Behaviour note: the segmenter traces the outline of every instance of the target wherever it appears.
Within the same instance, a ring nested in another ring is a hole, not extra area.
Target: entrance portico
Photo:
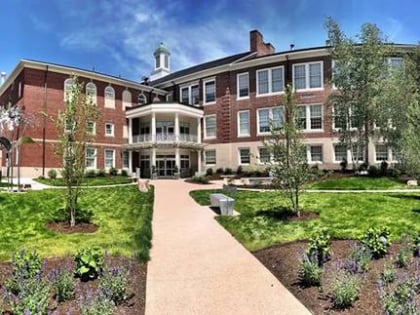
[[[126,149],[129,153],[129,163],[130,169],[133,173],[139,168],[141,177],[150,177],[154,175],[161,178],[168,177],[172,177],[177,174],[181,176],[187,176],[191,175],[196,171],[201,172],[202,164],[201,121],[203,114],[203,110],[197,107],[185,105],[177,103],[153,103],[146,105],[141,105],[137,107],[131,108],[126,111],[126,116],[128,120],[128,134],[129,142],[126,146]]]

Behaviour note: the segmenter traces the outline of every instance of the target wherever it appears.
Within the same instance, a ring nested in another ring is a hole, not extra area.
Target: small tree
[[[279,126],[271,122],[271,136],[265,140],[265,146],[269,151],[273,158],[269,167],[271,172],[275,178],[274,183],[286,197],[290,200],[293,212],[300,216],[300,208],[299,199],[303,190],[303,185],[309,181],[310,175],[306,153],[306,147],[302,142],[302,134],[298,125],[297,118],[297,108],[295,100],[295,96],[290,85],[286,85],[285,92],[285,98],[286,120],[283,126]]]
[[[67,188],[64,211],[69,215],[70,221],[70,226],[74,227],[76,223],[76,213],[78,210],[78,201],[81,191],[80,187],[83,180],[86,165],[85,158],[87,146],[92,136],[89,132],[88,127],[88,122],[95,121],[97,117],[98,113],[97,107],[83,93],[83,85],[79,82],[77,77],[74,76],[70,87],[65,96],[66,101],[64,111],[58,113],[56,124],[57,130],[61,135],[59,144],[56,153],[63,160],[64,166],[63,177]]]

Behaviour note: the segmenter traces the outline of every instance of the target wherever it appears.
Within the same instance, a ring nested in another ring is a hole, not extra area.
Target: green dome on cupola
[[[156,49],[154,53],[155,57],[156,56],[162,53],[170,55],[170,53],[168,49],[164,44],[162,41]]]

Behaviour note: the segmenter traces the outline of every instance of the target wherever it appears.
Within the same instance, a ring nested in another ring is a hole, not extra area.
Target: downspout
[[[44,83],[43,104],[43,117],[42,138],[42,176],[45,177],[45,173],[46,155],[46,125],[47,105],[47,83],[48,65],[46,65],[46,67],[44,75]]]

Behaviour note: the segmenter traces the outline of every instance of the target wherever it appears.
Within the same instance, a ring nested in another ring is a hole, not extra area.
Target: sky
[[[323,46],[327,37],[324,20],[331,16],[348,36],[353,37],[359,32],[362,25],[367,22],[376,24],[391,42],[412,44],[420,42],[420,0],[240,0],[54,0],[0,0],[0,71],[11,72],[21,59],[30,59],[66,65],[99,72],[139,82],[153,70],[153,52],[162,41],[171,53],[171,71],[177,71],[201,63],[243,52],[249,51],[249,31],[256,29],[262,33],[265,41],[273,44],[277,51],[289,50],[290,44],[295,44],[295,49]]]

